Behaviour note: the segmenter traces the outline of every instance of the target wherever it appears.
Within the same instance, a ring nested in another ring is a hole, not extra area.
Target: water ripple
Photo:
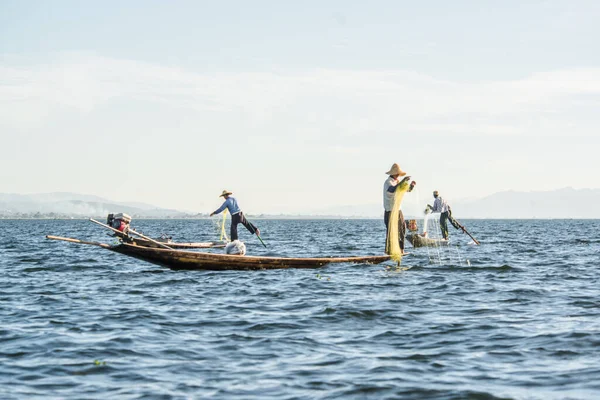
[[[173,271],[94,248],[44,240],[46,233],[112,243],[113,239],[86,221],[0,221],[0,344],[0,397],[8,399],[37,398],[158,398],[397,399],[593,399],[599,397],[600,319],[599,283],[600,221],[490,221],[464,221],[484,245],[471,247],[462,235],[455,234],[456,246],[445,250],[411,249],[401,268],[393,265],[334,265],[318,270],[233,271]],[[270,248],[265,249],[242,231],[251,254],[300,256],[380,254],[385,229],[381,221],[269,221],[257,221]],[[172,232],[178,241],[212,241],[216,233],[211,221],[136,221],[143,233]]]

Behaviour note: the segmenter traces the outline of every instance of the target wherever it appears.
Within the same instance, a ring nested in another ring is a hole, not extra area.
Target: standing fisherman
[[[255,234],[260,238],[260,231],[256,226],[247,221],[237,203],[236,199],[230,195],[233,193],[224,189],[222,193],[219,197],[224,197],[225,201],[219,208],[210,214],[210,216],[221,213],[223,211],[227,208],[232,218],[230,230],[230,237],[231,241],[238,240],[237,225],[240,223],[246,227],[250,233]]]
[[[394,210],[395,198],[396,195],[403,195],[404,192],[411,191],[415,184],[414,180],[409,187],[408,182],[411,176],[406,176],[400,181],[397,179],[401,176],[405,176],[406,172],[402,171],[397,163],[394,163],[391,168],[386,174],[390,176],[384,181],[383,191],[384,219],[386,227],[386,252],[390,254],[389,232],[390,230],[390,216]],[[400,204],[398,204],[398,240],[401,253],[404,254],[404,249],[406,228],[402,211],[400,208]]]
[[[449,220],[453,227],[457,229],[462,229],[464,232],[464,228],[453,218],[450,206],[448,204],[439,194],[439,193],[436,189],[433,193],[434,201],[433,207],[427,205],[427,210],[433,213],[440,213],[440,226],[442,233],[443,239],[448,240],[449,235],[447,221]]]

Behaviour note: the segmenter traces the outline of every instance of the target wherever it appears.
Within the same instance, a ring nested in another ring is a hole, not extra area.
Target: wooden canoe
[[[124,243],[112,246],[103,243],[89,242],[75,239],[52,236],[47,236],[48,239],[59,240],[82,244],[95,245],[114,252],[173,269],[184,270],[250,270],[296,268],[317,268],[334,263],[371,264],[377,264],[389,260],[390,255],[381,255],[346,257],[293,258],[289,257],[278,257],[246,256],[197,252],[186,250],[155,248]]]
[[[405,239],[410,242],[412,246],[416,248],[421,247],[431,247],[446,246],[449,244],[449,240],[439,239],[427,238],[415,233],[416,234],[408,234]]]

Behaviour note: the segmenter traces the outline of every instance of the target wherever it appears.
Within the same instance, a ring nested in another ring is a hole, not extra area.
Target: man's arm
[[[404,186],[408,186],[408,180],[411,178],[408,176],[404,178],[396,185],[392,185],[386,190],[391,193],[395,193],[397,189],[403,190]]]
[[[221,213],[227,206],[227,199],[218,209],[210,214],[210,216],[212,216]]]

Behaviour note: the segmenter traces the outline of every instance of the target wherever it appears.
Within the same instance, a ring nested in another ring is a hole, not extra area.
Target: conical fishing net
[[[400,249],[399,240],[398,221],[400,209],[403,198],[409,187],[408,181],[403,181],[397,185],[394,197],[394,203],[389,218],[386,242],[386,253],[390,255],[392,260],[400,262],[402,258],[402,250]]]

